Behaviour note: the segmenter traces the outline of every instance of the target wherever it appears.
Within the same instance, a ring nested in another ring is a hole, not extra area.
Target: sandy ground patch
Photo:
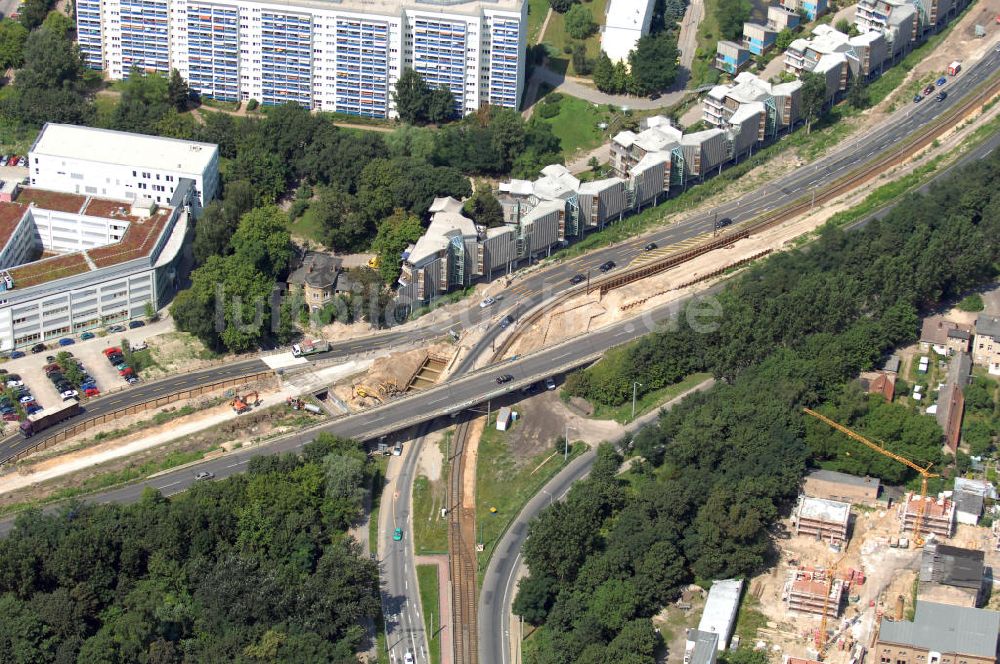
[[[432,482],[438,482],[442,476],[442,469],[444,461],[444,455],[440,448],[440,443],[444,433],[438,430],[427,435],[424,439],[421,449],[421,453],[418,460],[417,474],[425,477]]]

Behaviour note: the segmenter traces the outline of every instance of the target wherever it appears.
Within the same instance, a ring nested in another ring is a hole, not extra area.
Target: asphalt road
[[[573,483],[586,476],[593,464],[595,453],[590,451],[575,460],[552,479],[527,503],[508,529],[499,543],[486,571],[480,592],[479,619],[479,657],[481,664],[507,664],[513,661],[510,649],[510,629],[518,629],[509,623],[509,609],[516,594],[516,579],[521,560],[520,551],[527,537],[528,525],[543,509],[566,494]],[[917,190],[924,191],[933,183],[957,168],[985,157],[1000,147],[1000,132],[963,156],[947,169],[943,170],[929,182]],[[885,208],[854,224],[859,228],[873,218],[882,216],[889,208]]]
[[[391,510],[380,509],[379,518],[378,552],[382,585],[382,604],[385,621],[386,642],[392,664],[402,663],[406,652],[412,653],[417,662],[428,662],[428,640],[422,617],[419,590],[415,567],[411,507],[412,486],[424,438],[425,427],[420,427],[418,434],[406,447],[400,470],[391,487]],[[396,527],[403,529],[403,538],[400,542],[392,539]]]

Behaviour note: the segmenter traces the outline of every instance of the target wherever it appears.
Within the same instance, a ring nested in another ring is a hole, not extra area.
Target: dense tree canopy
[[[49,516],[34,511],[20,516],[12,533],[0,542],[0,658],[5,662],[144,662],[162,664],[189,662],[333,662],[343,664],[354,662],[366,617],[378,614],[377,568],[344,533],[360,512],[361,498],[372,469],[360,445],[323,434],[303,449],[303,456],[256,457],[243,475],[197,486],[170,500],[151,490],[134,506],[73,504]]]
[[[604,449],[589,478],[532,522],[523,553],[531,573],[520,585],[514,610],[545,629],[534,634],[538,664],[623,661],[610,654],[619,639],[644,645],[648,619],[690,582],[752,575],[767,567],[774,556],[768,528],[794,501],[802,474],[810,463],[880,476],[893,483],[914,478],[908,469],[868,450],[800,412],[803,406],[815,407],[922,463],[939,462],[942,434],[934,419],[867,394],[847,384],[898,346],[915,341],[919,326],[918,312],[995,279],[1000,247],[993,239],[1000,230],[1000,155],[994,155],[899,205],[885,217],[851,233],[828,227],[812,245],[775,256],[736,280],[716,296],[722,314],[711,327],[691,312],[705,310],[698,302],[680,316],[677,329],[647,336],[567,380],[567,391],[613,406],[629,400],[631,381],[642,381],[642,390],[656,389],[696,370],[711,370],[719,381],[709,390],[693,394],[632,438],[636,455],[626,489],[612,451]],[[972,388],[974,407],[989,408],[992,398]],[[653,663],[646,644],[629,661]],[[754,662],[750,653],[728,655],[730,662]]]
[[[678,52],[675,34],[662,32],[654,35],[647,35],[639,39],[635,50],[630,54],[631,76],[634,91],[639,94],[646,94],[667,89],[676,80]]]
[[[443,86],[436,88],[429,87],[418,72],[410,68],[405,68],[397,81],[393,95],[397,111],[401,120],[410,124],[441,123],[453,117],[455,100],[450,90]]]
[[[29,32],[21,23],[9,19],[0,20],[0,67],[6,69],[11,67],[18,68],[23,65],[25,45]]]
[[[581,4],[574,4],[567,12],[565,16],[565,24],[566,32],[572,37],[576,39],[584,39],[591,35],[598,27],[594,20],[590,9]]]

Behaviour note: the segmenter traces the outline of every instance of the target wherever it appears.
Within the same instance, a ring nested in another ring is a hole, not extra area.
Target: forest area
[[[366,452],[355,442],[321,434],[298,455],[254,456],[245,473],[223,480],[199,483],[171,499],[149,489],[138,503],[130,505],[71,504],[50,515],[36,511],[20,515],[12,532],[0,542],[0,661],[10,664],[226,662],[353,663],[364,638],[366,620],[379,615],[378,570],[345,531],[361,514],[362,499],[374,472]]]
[[[530,661],[539,664],[653,662],[657,638],[648,619],[692,581],[707,586],[712,579],[750,576],[767,568],[774,556],[768,529],[791,506],[806,467],[830,463],[847,472],[879,474],[889,481],[905,482],[912,477],[873,452],[867,453],[800,411],[810,406],[885,441],[888,447],[921,463],[940,462],[941,432],[934,420],[904,407],[865,396],[851,383],[860,371],[870,369],[897,347],[916,340],[921,313],[995,280],[1000,248],[995,239],[1000,231],[1000,155],[995,154],[934,185],[927,194],[910,196],[883,219],[851,232],[829,226],[814,243],[773,257],[733,281],[718,295],[722,313],[717,330],[696,333],[681,315],[678,330],[651,335],[606,356],[601,362],[567,380],[568,392],[600,403],[619,404],[630,398],[633,380],[652,391],[694,371],[711,371],[719,381],[711,390],[691,396],[634,437],[634,462],[628,474],[616,475],[621,458],[611,446],[604,447],[590,477],[532,523],[523,553],[531,575],[520,583],[514,610],[528,622],[545,627],[533,635]]]

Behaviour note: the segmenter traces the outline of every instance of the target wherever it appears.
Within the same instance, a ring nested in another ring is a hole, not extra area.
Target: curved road
[[[510,607],[516,594],[516,583],[521,560],[520,551],[527,537],[528,524],[554,499],[559,500],[568,492],[573,483],[585,477],[592,467],[595,455],[593,450],[576,459],[553,478],[526,504],[498,543],[485,573],[479,599],[479,659],[481,664],[507,664],[512,661],[510,646]],[[997,134],[972,150],[919,189],[926,190],[932,182],[946,175],[955,168],[985,157],[1000,147],[1000,134]],[[881,210],[853,225],[860,228],[871,219],[882,215],[886,210]]]

